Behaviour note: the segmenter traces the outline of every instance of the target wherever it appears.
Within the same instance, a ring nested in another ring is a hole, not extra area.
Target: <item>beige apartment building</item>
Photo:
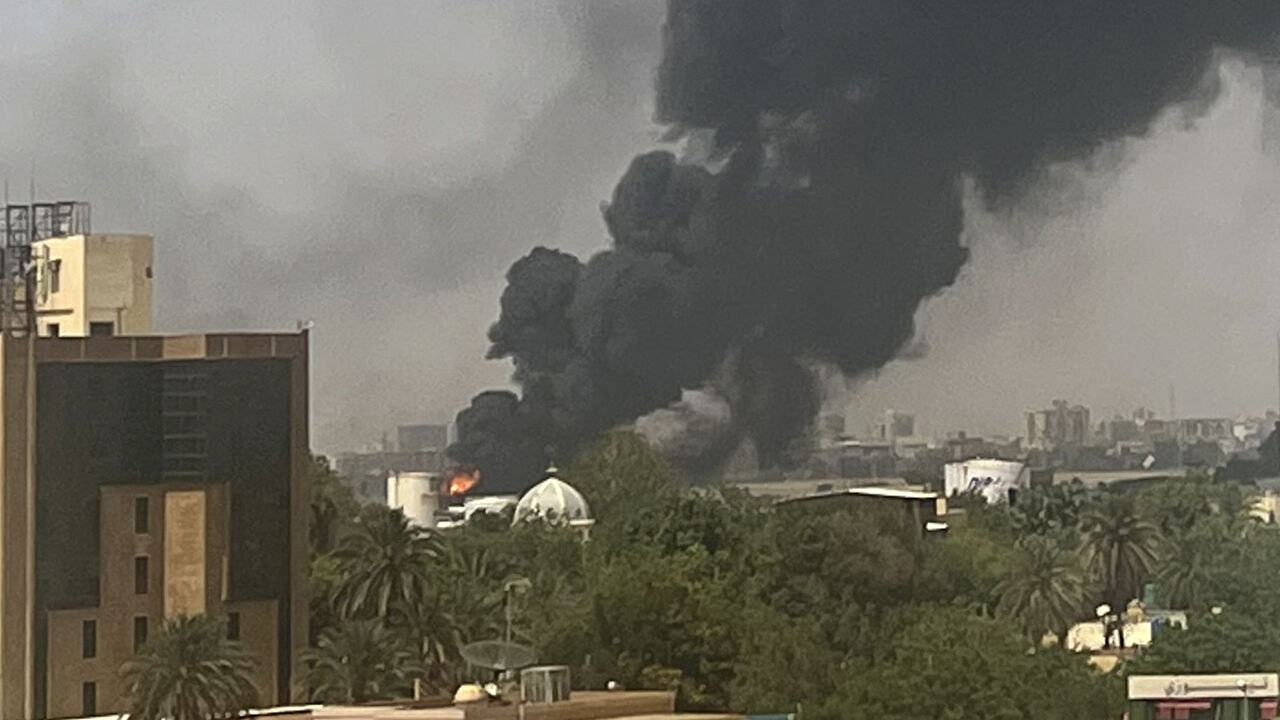
[[[290,701],[308,631],[306,576],[309,488],[307,334],[217,334],[182,336],[43,338],[0,335],[0,720],[102,715],[123,709],[118,670],[168,617],[203,612],[227,617],[229,632],[246,646],[258,664],[257,683],[265,705]]]
[[[31,260],[35,267],[35,281],[32,287],[36,297],[34,307],[38,333],[41,337],[59,336],[146,335],[152,333],[153,271],[153,238],[147,235],[127,234],[79,234],[41,239],[31,243]]]

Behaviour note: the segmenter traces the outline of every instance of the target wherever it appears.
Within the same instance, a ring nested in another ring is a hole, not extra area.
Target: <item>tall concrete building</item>
[[[111,235],[80,234],[71,236],[45,238],[32,243],[31,253],[36,275],[33,287],[36,296],[34,306],[38,331],[41,336],[144,335],[152,333],[153,257],[153,238],[145,235]]]
[[[0,337],[0,720],[20,720],[113,713],[123,709],[118,669],[166,619],[182,614],[211,613],[228,618],[228,632],[241,640],[259,663],[256,681],[265,703],[289,701],[308,632],[306,576],[308,510],[308,343],[306,333],[121,337],[95,337]]]
[[[448,426],[444,424],[419,424],[415,425],[398,425],[397,430],[397,451],[402,452],[444,451],[448,445]]]
[[[1062,400],[1055,400],[1051,408],[1026,412],[1027,442],[1029,447],[1046,450],[1054,450],[1088,444],[1091,439],[1090,413],[1088,408],[1080,405],[1072,405]]]

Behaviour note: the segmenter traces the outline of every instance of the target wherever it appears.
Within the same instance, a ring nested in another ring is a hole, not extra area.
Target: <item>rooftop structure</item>
[[[519,523],[537,519],[548,522],[557,523],[565,522],[572,525],[588,525],[592,522],[588,503],[578,490],[557,477],[558,470],[552,467],[547,470],[548,477],[525,493],[516,504],[513,522]]]

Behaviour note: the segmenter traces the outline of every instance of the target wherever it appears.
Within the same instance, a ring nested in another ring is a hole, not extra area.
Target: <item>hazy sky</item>
[[[293,328],[297,319],[313,320],[313,445],[326,452],[366,445],[399,422],[446,421],[479,389],[505,384],[507,366],[481,360],[507,266],[536,243],[584,254],[606,242],[598,207],[631,156],[652,146],[650,83],[659,48],[660,3],[629,0],[562,2],[413,1],[369,3],[17,3],[0,29],[0,165],[21,200],[34,164],[39,196],[91,200],[97,231],[151,232],[157,236],[158,327],[165,331]],[[1148,138],[1112,147],[1085,166],[1058,167],[1018,208],[992,215],[971,202],[967,236],[974,258],[954,288],[930,302],[921,315],[925,357],[896,363],[829,402],[852,402],[855,429],[887,407],[916,411],[928,430],[1017,431],[1023,410],[1060,397],[1092,405],[1097,416],[1145,404],[1165,413],[1172,382],[1181,414],[1232,414],[1276,405],[1275,331],[1280,323],[1280,152],[1264,150],[1264,127],[1279,127],[1256,70],[1236,62],[1224,64],[1225,91],[1212,110],[1189,126],[1173,114]]]

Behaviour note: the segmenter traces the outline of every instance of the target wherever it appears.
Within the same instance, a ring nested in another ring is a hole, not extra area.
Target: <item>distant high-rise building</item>
[[[886,440],[893,441],[899,438],[911,437],[915,436],[915,418],[913,414],[892,410],[886,410],[880,429],[880,437]]]
[[[442,451],[448,447],[448,425],[442,424],[416,424],[414,425],[400,425],[397,429],[397,445],[396,450],[403,453],[430,450]]]
[[[1054,450],[1069,447],[1076,447],[1087,444],[1090,439],[1090,414],[1088,408],[1080,405],[1072,405],[1062,400],[1055,400],[1051,408],[1026,412],[1026,436],[1029,447],[1046,450]]]

